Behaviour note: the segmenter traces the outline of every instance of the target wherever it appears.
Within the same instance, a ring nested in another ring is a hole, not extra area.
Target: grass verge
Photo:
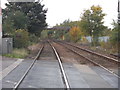
[[[25,58],[29,53],[30,52],[26,49],[22,48],[23,49],[14,49],[12,53],[8,54],[4,54],[3,56],[14,58]]]

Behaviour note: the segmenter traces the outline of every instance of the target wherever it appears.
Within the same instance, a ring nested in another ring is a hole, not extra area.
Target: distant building
[[[100,37],[98,38],[100,42],[107,42],[109,40],[109,36],[102,36],[104,37]],[[86,38],[88,42],[92,42],[92,37],[91,36],[87,36]]]

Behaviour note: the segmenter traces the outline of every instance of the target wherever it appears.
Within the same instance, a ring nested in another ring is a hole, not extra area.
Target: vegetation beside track
[[[104,17],[107,15],[103,12],[102,7],[98,6],[92,6],[88,9],[84,10],[84,11],[81,15],[80,20],[76,21],[70,21],[69,19],[64,21],[63,23],[57,24],[53,27],[53,30],[47,31],[48,33],[47,37],[45,34],[45,37],[50,38],[61,40],[65,40],[65,41],[77,43],[82,44],[88,46],[90,47],[88,48],[95,50],[99,50],[103,52],[109,53],[118,53],[119,49],[118,47],[120,44],[120,39],[119,35],[120,29],[120,25],[117,24],[117,21],[113,20],[112,26],[114,27],[110,28],[104,25]]]
[[[52,30],[45,30],[45,29],[47,25],[46,21],[46,17],[47,9],[44,9],[44,5],[40,5],[42,4],[38,2],[32,3],[11,3],[13,2],[6,4],[6,8],[2,10],[3,12],[3,34],[5,35],[9,35],[13,38],[14,42],[14,48],[26,48],[30,45],[36,43],[41,39],[50,38],[48,39],[52,38],[60,40],[63,40],[76,43],[80,43],[81,44],[90,46],[90,49],[97,50],[102,50],[103,52],[105,51],[109,53],[116,53],[120,50],[118,50],[118,46],[120,45],[120,35],[118,35],[120,31],[120,25],[117,24],[117,21],[113,21],[112,26],[113,24],[113,28],[110,28],[104,25],[104,19],[106,15],[103,11],[102,7],[98,5],[96,6],[94,6],[94,5],[87,9],[83,11],[80,16],[80,20],[76,21],[65,20],[63,23],[57,24],[55,26],[54,25]],[[99,37],[103,37],[106,36],[110,38],[108,39],[107,40],[107,41],[102,40],[104,41],[99,40]],[[90,42],[87,37],[91,37]],[[40,8],[42,9],[37,9]]]
[[[14,58],[24,58],[28,56],[29,52],[28,50],[24,48],[20,49],[17,49],[17,48],[13,50],[12,53],[8,54],[4,54],[3,56]]]
[[[47,25],[46,21],[46,17],[47,9],[44,8],[44,4],[43,6],[39,1],[39,0],[35,2],[28,2],[24,3],[22,2],[10,2],[6,3],[6,8],[2,9],[3,29],[3,38],[13,38],[13,51],[12,53],[3,55],[4,56],[15,58],[24,58],[29,55],[30,50],[28,50],[28,47],[39,42],[40,40],[39,38],[41,34],[41,31],[45,29]],[[39,14],[40,13],[42,14]]]

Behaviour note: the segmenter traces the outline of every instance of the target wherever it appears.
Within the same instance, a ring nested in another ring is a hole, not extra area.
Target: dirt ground
[[[110,69],[116,72],[116,69],[118,72],[118,64],[113,62],[111,62],[105,59],[92,54],[86,52],[76,48],[72,46],[68,45],[65,44],[65,46],[76,51],[81,54],[81,55],[90,59],[93,61],[94,61],[104,66],[105,67]],[[85,45],[84,49],[86,47]],[[77,44],[77,46],[78,46],[78,45]],[[81,47],[81,46],[80,45],[80,47]],[[103,53],[103,55],[104,55],[104,54]],[[89,61],[89,63],[90,63],[90,62]]]
[[[28,49],[30,53],[27,57],[27,59],[34,59],[38,52],[42,44],[43,43],[37,43],[39,44],[35,44],[28,47]]]
[[[69,50],[61,45],[57,44],[58,43],[53,43],[53,44],[57,50],[60,55],[61,58],[63,63],[70,63],[79,64],[77,63],[84,65],[93,65],[93,64],[79,56]]]
[[[48,42],[47,42],[45,43],[44,44],[44,48],[40,56],[39,60],[56,60],[56,57],[53,50],[52,49],[52,48]]]
[[[120,59],[120,58],[116,57],[112,55],[109,55],[111,54],[107,52],[99,47],[97,47],[95,48],[94,46],[94,49],[89,46],[90,45],[79,44],[71,43],[71,44],[79,46],[82,48],[84,48],[95,52],[99,53],[103,55],[105,55],[112,58],[116,59]]]

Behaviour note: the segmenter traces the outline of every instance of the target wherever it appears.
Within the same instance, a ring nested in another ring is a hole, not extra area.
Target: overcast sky
[[[42,3],[43,4],[45,4],[45,8],[48,8],[47,16],[47,20],[46,20],[49,26],[53,26],[57,24],[58,22],[58,24],[63,22],[64,20],[69,19],[72,21],[75,21],[80,20],[81,12],[82,14],[84,9],[88,9],[93,5],[99,5],[103,8],[103,12],[107,14],[105,17],[104,22],[105,20],[105,25],[109,27],[112,27],[111,24],[113,20],[113,19],[117,20],[117,8],[118,0],[43,0]],[[8,1],[6,0],[2,0],[1,2],[2,8],[6,7],[4,5],[4,3]]]

